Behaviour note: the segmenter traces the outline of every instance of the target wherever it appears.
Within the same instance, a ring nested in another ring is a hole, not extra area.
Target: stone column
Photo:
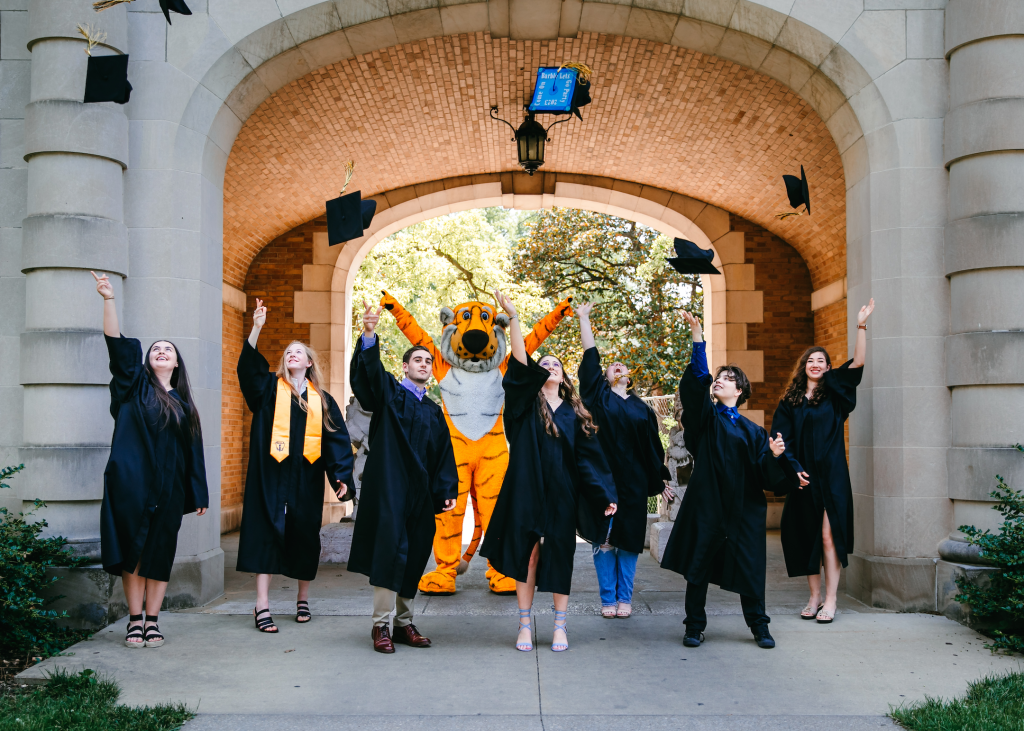
[[[99,560],[99,504],[113,423],[109,413],[107,354],[102,335],[102,304],[89,269],[109,273],[121,309],[122,279],[128,271],[127,232],[124,224],[122,176],[128,160],[127,120],[122,107],[112,103],[83,105],[87,61],[86,44],[76,27],[82,22],[106,34],[105,42],[92,50],[96,56],[127,52],[126,14],[123,6],[97,15],[86,0],[33,0],[29,8],[28,47],[31,53],[30,99],[25,111],[25,158],[28,164],[27,215],[23,222],[22,270],[26,277],[26,318],[20,345],[20,372],[24,409],[22,458],[26,466],[21,495],[49,502],[42,515],[49,523],[48,533],[65,535],[77,552]],[[76,605],[82,620],[104,621],[113,582],[107,582],[99,595]],[[61,586],[65,595],[75,591]]]
[[[946,13],[945,39],[950,75],[949,111],[945,120],[944,156],[949,172],[949,217],[945,232],[945,263],[951,289],[950,333],[946,343],[946,379],[952,391],[952,445],[947,458],[949,496],[954,502],[954,527],[966,524],[994,528],[1000,520],[988,497],[999,473],[1017,488],[1024,487],[1024,461],[1010,446],[1024,439],[1024,281],[1024,79],[1019,71],[1024,61],[1024,4],[1016,0],[950,0]],[[940,546],[938,605],[956,615],[958,606],[950,603],[954,575],[976,559],[956,529]]]

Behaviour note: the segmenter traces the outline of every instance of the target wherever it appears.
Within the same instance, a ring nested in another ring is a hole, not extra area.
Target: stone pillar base
[[[343,520],[340,522],[327,524],[322,527],[320,533],[321,547],[320,563],[347,563],[349,559],[354,528],[354,520]]]
[[[60,568],[51,570],[48,575],[61,577],[43,597],[58,596],[63,597],[46,607],[58,612],[67,611],[69,618],[60,621],[63,626],[81,629],[99,629],[127,616],[128,612],[121,578],[110,575],[97,563],[76,569]],[[219,547],[198,556],[179,558],[174,562],[162,610],[202,606],[223,594],[224,564],[224,553]]]
[[[224,554],[220,546],[198,555],[178,557],[173,565],[167,591],[162,609],[178,609],[202,606],[222,595],[224,588]]]
[[[870,606],[904,612],[936,611],[936,558],[907,558],[871,556],[859,553],[850,554],[847,571],[846,591],[849,595]]]
[[[58,622],[63,626],[79,629],[100,629],[127,615],[128,611],[123,591],[121,578],[108,574],[99,563],[75,569],[59,568],[48,571],[47,576],[55,576],[60,579],[43,594],[44,598],[62,596],[47,607],[58,612],[67,611],[69,617]]]
[[[221,512],[221,520],[220,531],[221,535],[238,530],[240,527],[243,508],[242,504],[238,504],[227,507],[222,507]]]
[[[987,566],[953,562],[940,559],[937,563],[937,611],[949,618],[971,627],[981,629],[986,625],[973,616],[969,607],[956,601],[955,596],[959,593],[956,584],[957,577],[966,577],[971,583],[978,584],[983,586],[988,583],[991,573],[997,569]]]

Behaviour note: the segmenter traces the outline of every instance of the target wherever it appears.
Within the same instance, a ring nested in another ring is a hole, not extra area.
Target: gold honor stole
[[[290,422],[292,391],[285,379],[281,377],[278,381],[270,451],[273,458],[280,462],[289,456]],[[308,409],[304,434],[303,455],[311,464],[321,457],[322,420],[322,399],[312,384],[307,381],[307,403]]]

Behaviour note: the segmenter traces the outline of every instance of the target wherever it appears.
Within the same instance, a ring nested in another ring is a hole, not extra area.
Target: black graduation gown
[[[805,396],[800,406],[796,407],[781,401],[773,416],[772,433],[781,433],[787,446],[787,454],[798,463],[797,470],[808,472],[810,484],[801,490],[794,490],[787,495],[781,522],[781,538],[788,574],[792,577],[819,574],[821,559],[823,514],[827,511],[837,554],[843,567],[848,566],[848,556],[854,550],[854,534],[852,489],[845,449],[844,424],[856,405],[856,389],[862,378],[863,368],[850,368],[852,360],[826,372],[822,382],[828,396],[820,405],[810,406]]]
[[[369,451],[362,478],[362,488],[348,567],[350,571],[367,575],[371,585],[389,589],[406,598],[413,598],[431,553],[435,530],[435,514],[443,512],[445,501],[458,498],[458,475],[449,430],[441,407],[426,396],[421,401],[384,369],[380,361],[379,338],[371,348],[363,349],[361,339],[357,339],[350,370],[353,393],[365,410],[372,412],[369,430]]]
[[[597,435],[614,477],[618,500],[618,507],[613,519],[609,542],[613,546],[632,553],[643,553],[647,531],[647,498],[660,494],[671,477],[665,464],[664,448],[659,437],[658,416],[643,400],[632,394],[625,399],[615,393],[605,378],[597,348],[593,346],[584,352],[579,371],[580,396],[600,429]]]
[[[770,450],[766,431],[741,415],[734,425],[728,417],[718,413],[708,391],[713,381],[710,375],[698,380],[690,363],[681,379],[679,393],[683,408],[684,445],[694,457],[693,470],[660,565],[681,574],[692,584],[714,583],[725,590],[753,597],[764,597],[766,569],[766,490],[784,494],[798,485],[795,469],[784,454],[776,459]]]
[[[118,576],[139,566],[139,576],[168,582],[175,554],[177,538],[183,515],[210,506],[201,433],[192,437],[186,418],[163,426],[158,400],[145,370],[141,345],[138,340],[124,337],[116,338],[105,336],[112,374],[110,411],[115,421],[109,460],[104,472],[104,492],[101,507],[101,553],[104,570]],[[170,390],[186,414],[191,407],[183,402],[175,390]]]
[[[570,403],[566,400],[552,413],[560,436],[549,436],[537,411],[537,397],[550,373],[529,359],[525,366],[513,357],[502,382],[505,393],[504,426],[509,443],[509,465],[480,551],[496,570],[521,582],[527,581],[529,559],[535,544],[543,537],[536,577],[537,590],[570,594],[577,531],[589,543],[604,543],[609,523],[603,512],[609,504],[617,502],[614,480],[598,440],[586,435]]]
[[[311,463],[302,455],[307,413],[292,396],[290,416],[289,455],[279,463],[270,453],[278,381],[262,354],[245,340],[236,370],[241,390],[252,416],[248,462],[236,570],[248,573],[281,574],[297,580],[310,581],[316,576],[321,548],[320,533],[323,510],[325,475],[334,490],[339,480],[350,486],[344,499],[350,499],[354,493],[352,476],[353,454],[346,426],[336,402],[325,390],[321,392],[323,407],[336,428],[334,432],[322,427],[321,458]]]

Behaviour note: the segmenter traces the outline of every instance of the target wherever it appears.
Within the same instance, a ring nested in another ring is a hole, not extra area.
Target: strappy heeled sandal
[[[829,624],[833,622],[837,610],[828,611],[822,607],[816,615],[816,621],[820,624]]]
[[[824,605],[823,603],[819,603],[815,610],[809,602],[808,605],[801,611],[800,616],[803,620],[810,620],[815,619],[816,615],[821,611]]]
[[[137,615],[130,615],[125,640],[125,646],[132,648],[140,648],[145,647],[144,626],[143,621],[145,616],[141,614]],[[137,639],[141,641],[131,641]]]
[[[309,609],[308,601],[304,600],[299,600],[296,602],[297,608],[295,621],[301,624],[311,622],[312,615]]]
[[[279,631],[270,614],[269,608],[257,611],[254,607],[254,620],[256,628],[261,632],[274,634]],[[265,614],[266,616],[261,618]]]
[[[602,617],[607,618],[615,618],[616,614],[616,605],[603,605],[601,609],[601,613]]]
[[[630,618],[632,610],[631,604],[619,603],[615,614],[616,618]]]
[[[160,633],[157,621],[158,615],[147,615],[145,617],[145,622],[152,622],[152,625],[145,628],[144,637],[146,647],[159,647],[163,645],[165,641],[164,636]]]
[[[523,652],[529,652],[533,650],[532,637],[532,619],[530,618],[531,610],[529,609],[519,609],[519,631],[526,629],[531,632],[531,642],[519,642],[517,638],[516,649]],[[523,621],[524,619],[528,620],[524,625]]]
[[[562,643],[552,642],[551,650],[554,652],[562,652],[568,650],[567,633],[567,611],[554,610],[554,624],[555,630],[562,630],[566,635],[566,642]]]

